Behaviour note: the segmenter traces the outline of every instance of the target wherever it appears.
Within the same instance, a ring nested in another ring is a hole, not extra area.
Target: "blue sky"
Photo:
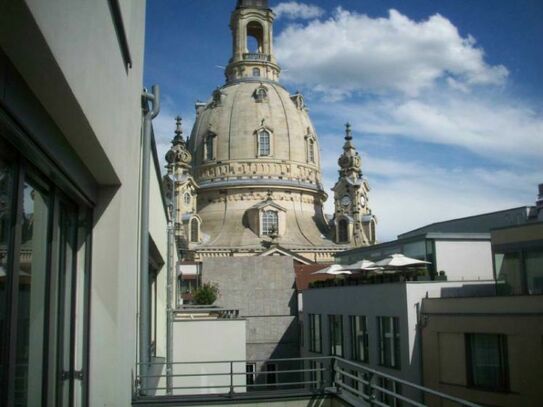
[[[353,125],[354,142],[363,158],[363,171],[372,186],[370,204],[378,219],[378,240],[393,240],[397,234],[432,222],[535,203],[538,182],[543,183],[543,29],[543,2],[523,0],[441,0],[394,1],[374,0],[269,1],[277,16],[274,26],[275,52],[283,71],[280,81],[292,92],[298,89],[304,94],[320,139],[324,185],[329,193],[337,177],[337,158],[341,151],[344,123],[349,120]],[[173,133],[175,115],[182,114],[188,135],[194,120],[194,101],[208,99],[213,89],[224,83],[223,69],[231,55],[231,37],[228,22],[236,0],[149,0],[147,7],[145,70],[145,85],[160,84],[162,93],[162,111],[155,124],[161,155],[165,152]],[[329,199],[324,209],[331,213],[333,209]]]

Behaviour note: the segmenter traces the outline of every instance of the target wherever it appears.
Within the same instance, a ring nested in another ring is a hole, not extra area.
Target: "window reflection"
[[[4,378],[3,374],[5,365],[2,357],[5,353],[6,340],[9,330],[6,325],[7,321],[6,304],[7,264],[7,258],[9,238],[9,229],[12,218],[11,199],[12,184],[13,184],[10,166],[0,158],[0,383],[4,383]]]
[[[15,405],[39,405],[41,400],[42,366],[43,354],[45,293],[47,237],[47,230],[49,211],[47,194],[34,186],[31,182],[27,181],[24,186],[23,197],[23,210],[19,262],[19,275],[17,317],[16,371],[15,384]]]

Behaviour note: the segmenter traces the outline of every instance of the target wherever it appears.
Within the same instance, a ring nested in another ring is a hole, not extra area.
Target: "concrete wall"
[[[297,315],[297,304],[295,288],[295,276],[292,258],[285,256],[275,256],[265,257],[256,256],[248,257],[213,259],[204,259],[202,266],[202,283],[213,282],[218,284],[220,294],[216,304],[226,308],[239,309],[241,317],[247,318],[247,351],[246,358],[250,360],[276,358],[289,358],[299,356],[299,345]]]
[[[509,297],[465,298],[435,299],[423,300],[423,315],[425,322],[422,330],[424,385],[442,392],[480,404],[498,406],[540,406],[542,398],[543,376],[543,350],[541,339],[543,335],[543,302],[541,296],[515,296]],[[510,386],[509,391],[489,391],[468,387],[465,337],[465,333],[486,333],[506,335]],[[436,400],[428,398],[428,405],[441,406]]]
[[[491,280],[493,277],[492,254],[490,241],[443,241],[435,240],[436,262],[436,271],[445,270],[448,281],[477,280]]]
[[[191,389],[174,389],[172,394],[192,394],[229,393],[229,387],[212,387],[216,386],[230,386],[230,365],[227,361],[244,360],[246,353],[246,321],[242,319],[212,319],[208,320],[175,320],[173,327],[174,342],[173,347],[173,362],[222,362],[220,363],[195,363],[174,365],[173,374],[192,374],[227,373],[223,375],[202,376],[190,377],[174,377],[172,387],[207,386],[211,388]],[[235,387],[235,392],[245,392],[246,375],[233,375],[233,384],[241,387]],[[246,371],[245,362],[233,363],[232,368],[234,373],[241,373]]]

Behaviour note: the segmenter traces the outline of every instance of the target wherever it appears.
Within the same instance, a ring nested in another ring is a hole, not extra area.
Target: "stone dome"
[[[247,177],[259,179],[259,185],[282,185],[284,181],[295,182],[299,187],[322,191],[319,147],[316,132],[307,113],[302,96],[298,93],[291,95],[276,81],[245,80],[227,84],[213,92],[213,96],[208,103],[197,105],[197,115],[190,141],[190,149],[193,153],[193,165],[195,180],[202,186],[213,181],[243,181]],[[269,149],[263,152],[259,146],[259,136],[262,131],[268,133]]]
[[[232,14],[230,25],[233,37],[233,54],[225,70],[226,83],[213,91],[210,100],[196,103],[196,118],[188,144],[192,157],[192,175],[197,186],[197,213],[201,220],[201,234],[196,235],[190,247],[198,258],[209,256],[252,255],[263,252],[272,245],[277,245],[316,261],[331,261],[333,253],[345,249],[349,245],[337,244],[330,238],[331,229],[323,214],[323,203],[327,197],[321,182],[319,141],[314,127],[308,115],[303,96],[298,92],[291,94],[278,82],[280,70],[273,54],[272,33],[273,13],[263,0],[240,1]],[[256,48],[250,49],[250,37],[255,40]]]

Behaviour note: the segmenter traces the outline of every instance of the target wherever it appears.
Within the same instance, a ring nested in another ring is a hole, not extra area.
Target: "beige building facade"
[[[327,198],[322,182],[319,141],[316,130],[309,117],[303,95],[298,92],[291,94],[278,82],[280,70],[273,53],[272,26],[274,15],[266,1],[239,0],[232,14],[230,24],[233,40],[233,54],[225,71],[226,83],[214,91],[209,101],[196,104],[196,120],[189,139],[182,144],[192,162],[185,175],[193,178],[195,188],[186,195],[185,181],[177,183],[178,219],[190,219],[198,215],[198,221],[180,222],[179,235],[184,234],[184,257],[194,261],[207,257],[249,256],[264,252],[275,244],[315,262],[331,262],[335,253],[356,246],[372,244],[375,240],[375,220],[367,203],[369,187],[360,170],[360,158],[351,142],[350,127],[340,164],[340,179],[335,188],[337,212],[333,220],[327,220],[323,213],[323,204]],[[169,163],[174,169],[184,165],[180,160],[173,160]],[[197,201],[196,208],[182,206],[190,200]]]
[[[424,386],[467,400],[483,405],[502,406],[541,406],[541,389],[543,385],[543,349],[542,345],[543,331],[543,298],[539,295],[525,296],[453,298],[437,299],[423,299],[422,304],[421,321],[423,374]],[[444,405],[430,398],[426,401],[429,406]]]

